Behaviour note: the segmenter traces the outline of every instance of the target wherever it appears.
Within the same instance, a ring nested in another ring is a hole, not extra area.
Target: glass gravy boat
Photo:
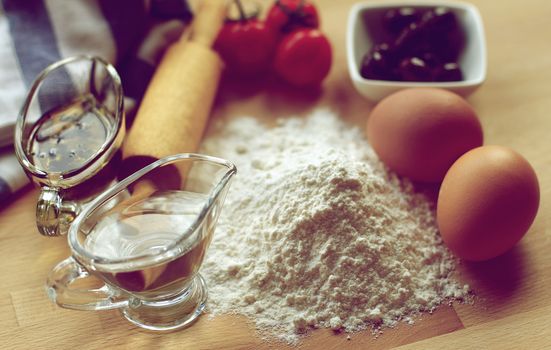
[[[46,285],[49,298],[60,306],[68,309],[89,310],[120,309],[124,317],[137,326],[152,330],[171,330],[187,326],[197,318],[205,306],[207,295],[206,283],[198,272],[212,237],[232,176],[237,172],[234,165],[222,159],[196,154],[180,154],[161,159],[143,168],[106,191],[84,208],[69,228],[68,240],[72,255],[54,267],[49,276]],[[101,287],[88,289],[72,285],[73,281],[82,280],[100,281]]]
[[[85,203],[109,186],[116,177],[117,166],[121,160],[120,148],[124,139],[125,129],[123,103],[123,92],[120,78],[114,67],[100,57],[76,56],[59,61],[45,68],[38,76],[32,85],[24,102],[16,124],[14,143],[16,155],[25,172],[33,182],[41,187],[36,209],[36,221],[39,232],[47,236],[56,236],[66,234],[70,224]]]

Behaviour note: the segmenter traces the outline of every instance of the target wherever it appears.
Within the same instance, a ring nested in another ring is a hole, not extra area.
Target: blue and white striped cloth
[[[48,65],[60,59],[80,54],[101,56],[115,65],[121,76],[126,97],[125,102],[127,117],[131,117],[135,106],[140,100],[165,47],[179,37],[185,25],[192,16],[187,0],[0,0],[0,148],[0,181],[0,207],[8,203],[11,194],[26,185],[29,181],[15,158],[12,147],[14,126],[18,113],[28,89],[37,75]]]

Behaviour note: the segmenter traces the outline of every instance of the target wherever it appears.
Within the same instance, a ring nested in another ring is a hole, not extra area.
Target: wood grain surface
[[[485,26],[488,51],[488,74],[486,82],[469,100],[478,112],[484,128],[486,144],[499,144],[511,147],[525,156],[534,167],[539,177],[541,190],[541,206],[535,222],[526,236],[512,251],[494,260],[482,263],[463,263],[457,268],[461,279],[473,286],[477,296],[473,305],[442,306],[432,315],[423,315],[413,326],[402,324],[375,338],[369,331],[352,334],[335,334],[328,330],[315,331],[305,337],[300,349],[386,349],[396,347],[403,349],[550,349],[551,344],[551,136],[551,39],[549,25],[551,18],[551,3],[547,0],[472,1],[480,10]],[[135,328],[115,311],[91,312],[64,310],[51,303],[44,292],[44,281],[50,269],[69,254],[65,238],[46,238],[39,235],[34,225],[34,207],[38,192],[34,189],[27,189],[18,194],[11,204],[3,206],[0,212],[0,277],[0,349],[7,349],[259,349],[288,348],[285,344],[263,342],[244,318],[229,316],[210,318],[205,315],[190,328],[172,333],[156,334]],[[318,0],[323,28],[332,42],[334,50],[334,62],[330,75],[319,92],[306,92],[291,90],[269,77],[258,82],[240,83],[227,78],[221,86],[215,105],[213,118],[230,115],[254,115],[269,120],[277,116],[304,115],[321,106],[327,106],[350,122],[363,124],[372,106],[355,92],[348,77],[344,39],[347,15],[353,0]],[[263,1],[265,8],[271,2]]]

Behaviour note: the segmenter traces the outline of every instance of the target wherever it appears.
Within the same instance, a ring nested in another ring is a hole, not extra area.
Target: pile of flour
[[[422,195],[414,193],[411,185],[385,170],[358,128],[348,125],[328,110],[320,110],[305,118],[290,118],[278,120],[276,126],[268,127],[254,118],[243,117],[219,123],[202,145],[201,152],[228,159],[236,164],[239,171],[233,181],[202,271],[209,287],[209,306],[212,313],[237,313],[247,315],[261,332],[291,343],[310,328],[329,327],[336,330],[355,331],[371,327],[392,326],[399,320],[412,321],[411,317],[422,311],[431,311],[445,300],[462,298],[468,294],[468,286],[459,285],[450,277],[455,261],[442,243],[437,231],[434,214],[429,203]]]

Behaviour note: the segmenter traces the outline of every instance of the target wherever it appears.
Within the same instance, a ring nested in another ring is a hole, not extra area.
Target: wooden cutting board
[[[551,49],[548,25],[551,15],[551,5],[545,0],[507,0],[499,1],[472,1],[480,10],[485,26],[489,58],[487,82],[469,100],[478,112],[484,128],[486,143],[507,145],[517,150],[531,162],[539,177],[541,189],[541,205],[537,219],[527,235],[518,246],[502,257],[483,263],[464,263],[457,268],[462,281],[471,284],[477,295],[474,305],[441,306],[433,315],[423,315],[413,326],[402,324],[375,338],[370,332],[353,333],[348,341],[346,334],[335,334],[328,330],[314,331],[304,339],[301,349],[384,349],[396,347],[403,349],[481,348],[498,349],[551,349],[551,145],[549,134],[551,127]],[[263,342],[244,318],[233,316],[210,318],[204,315],[193,327],[173,333],[157,334],[137,329],[121,318],[117,311],[82,312],[58,308],[48,300],[44,291],[44,282],[50,268],[69,255],[66,240],[39,236],[34,225],[34,208],[38,191],[28,190],[16,195],[14,202],[0,210],[0,275],[2,279],[0,291],[0,349],[102,349],[152,348],[245,349],[287,348],[284,344]],[[214,112],[214,118],[224,115],[255,115],[267,119],[294,114],[303,115],[320,106],[328,106],[348,120],[362,125],[372,106],[355,92],[348,77],[345,50],[345,24],[352,1],[317,0],[322,18],[322,27],[332,41],[334,48],[334,63],[330,76],[321,91],[312,93],[289,91],[283,86],[271,81],[241,86],[237,82],[226,81],[222,84]],[[265,7],[271,2],[263,1]]]

